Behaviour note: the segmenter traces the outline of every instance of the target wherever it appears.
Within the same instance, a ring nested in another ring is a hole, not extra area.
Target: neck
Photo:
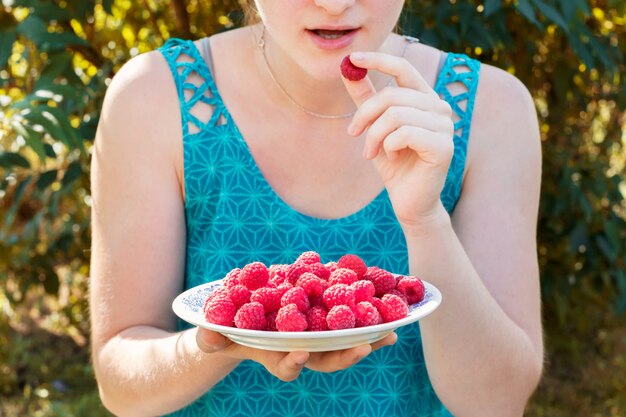
[[[322,115],[332,116],[345,115],[347,120],[356,110],[356,106],[346,90],[340,77],[322,78],[308,72],[274,42],[270,38],[266,32],[264,38],[264,46],[258,48],[259,55],[262,67],[267,66],[268,71],[267,76],[270,85],[269,89],[275,90],[278,99],[289,102],[288,106],[297,107],[304,113],[316,113]],[[377,90],[386,86],[390,80],[389,75],[374,72],[370,72],[369,76]],[[378,50],[384,51],[394,51],[394,39],[391,35]]]

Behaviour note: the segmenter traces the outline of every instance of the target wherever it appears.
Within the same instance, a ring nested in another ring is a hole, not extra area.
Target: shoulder
[[[483,163],[490,159],[497,158],[504,162],[509,161],[516,161],[527,164],[528,168],[535,167],[538,171],[540,167],[541,151],[539,125],[534,101],[527,87],[515,76],[503,70],[490,65],[483,64],[481,68],[479,82],[476,95],[470,133],[468,157],[470,165],[478,160]]]
[[[107,90],[103,104],[99,126],[100,140],[117,147],[128,149],[154,148],[171,151],[176,138],[180,138],[182,134],[180,126],[180,115],[178,95],[168,64],[160,52],[155,50],[140,55],[131,59],[115,74]]]

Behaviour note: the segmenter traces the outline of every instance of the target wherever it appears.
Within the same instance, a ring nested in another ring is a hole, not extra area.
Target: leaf
[[[26,143],[37,155],[42,162],[45,162],[46,154],[45,149],[43,145],[43,135],[39,132],[34,131],[33,129],[14,120],[12,120],[11,127],[15,130],[17,134],[23,137]]]
[[[500,10],[501,10],[502,6],[502,0],[486,0],[485,5],[484,4],[485,9],[484,11],[485,17],[489,17],[491,16]]]
[[[73,161],[68,167],[63,177],[62,182],[62,187],[64,188],[81,176],[82,172],[81,165],[79,161]]]
[[[25,168],[30,168],[30,164],[26,158],[17,153],[9,152],[2,152],[0,155],[0,166],[7,168],[11,168],[15,166]]]
[[[6,67],[8,63],[9,58],[12,52],[14,43],[17,38],[17,32],[13,29],[7,30],[0,31],[0,70]]]
[[[518,0],[516,7],[519,12],[524,16],[532,23],[539,28],[543,28],[540,22],[536,19],[535,11],[529,0]]]
[[[43,127],[46,133],[47,133],[55,140],[64,143],[68,149],[73,149],[73,144],[71,138],[69,138],[66,132],[61,126],[58,118],[50,112],[46,110],[46,106],[37,106],[29,108],[30,111],[24,112],[23,117],[34,125],[39,125]]]
[[[36,186],[39,190],[43,190],[42,191],[47,188],[53,183],[55,182],[57,178],[58,172],[55,168],[54,170],[50,170],[43,173],[40,176],[36,183]]]
[[[537,7],[542,14],[550,20],[555,23],[559,26],[566,32],[570,31],[568,25],[565,21],[557,9],[550,5],[545,3],[543,0],[534,0]]]

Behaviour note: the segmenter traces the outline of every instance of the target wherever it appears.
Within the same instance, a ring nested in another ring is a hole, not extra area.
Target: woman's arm
[[[433,91],[413,65],[405,59],[379,53],[351,54],[352,61],[358,66],[381,71],[395,77],[398,87],[388,87],[377,93],[367,78],[354,82],[345,80],[346,88],[359,106],[348,131],[355,137],[366,131],[365,157],[373,161],[386,186],[396,215],[405,233],[411,273],[435,284],[443,294],[442,306],[421,323],[426,363],[433,386],[444,403],[455,416],[520,416],[541,375],[543,350],[541,329],[539,283],[535,236],[539,195],[541,158],[537,119],[530,95],[521,83],[505,72],[484,65],[476,101],[470,142],[469,169],[464,183],[462,196],[451,219],[441,203],[440,196],[453,152],[451,108]]]
[[[175,318],[171,310],[172,299],[183,290],[185,251],[181,124],[177,94],[166,63],[157,51],[134,58],[117,74],[107,93],[97,133],[92,160],[92,239],[90,295],[93,361],[101,397],[105,406],[116,415],[125,416],[166,414],[187,405],[221,380],[245,358],[262,364],[271,374],[284,381],[296,379],[304,366],[323,372],[332,372],[349,367],[376,349],[395,343],[395,333],[372,345],[363,345],[347,350],[309,354],[305,352],[271,352],[249,348],[233,343],[216,333],[195,328],[184,332],[176,333]]]
[[[425,355],[430,378],[438,395],[455,416],[521,416],[528,400],[540,378],[543,361],[539,280],[536,244],[536,231],[541,171],[541,153],[537,119],[532,99],[523,85],[508,73],[483,65],[469,144],[470,162],[461,197],[451,221],[445,212],[427,222],[406,230],[411,272],[435,284],[445,295],[440,309],[421,323]]]

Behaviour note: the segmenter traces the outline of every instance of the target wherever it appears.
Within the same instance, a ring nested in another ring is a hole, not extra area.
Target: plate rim
[[[287,332],[241,329],[234,327],[218,325],[204,321],[200,322],[196,320],[197,314],[190,314],[184,307],[182,300],[194,292],[202,291],[206,287],[221,283],[224,279],[220,279],[198,285],[188,289],[176,296],[172,303],[172,309],[176,316],[190,324],[223,334],[228,337],[229,334],[260,339],[309,339],[345,337],[389,330],[393,330],[420,320],[429,315],[438,308],[442,301],[442,295],[438,288],[429,282],[422,280],[428,293],[432,294],[431,299],[415,309],[418,313],[408,315],[401,319],[376,325],[354,328],[337,330],[315,331]]]

